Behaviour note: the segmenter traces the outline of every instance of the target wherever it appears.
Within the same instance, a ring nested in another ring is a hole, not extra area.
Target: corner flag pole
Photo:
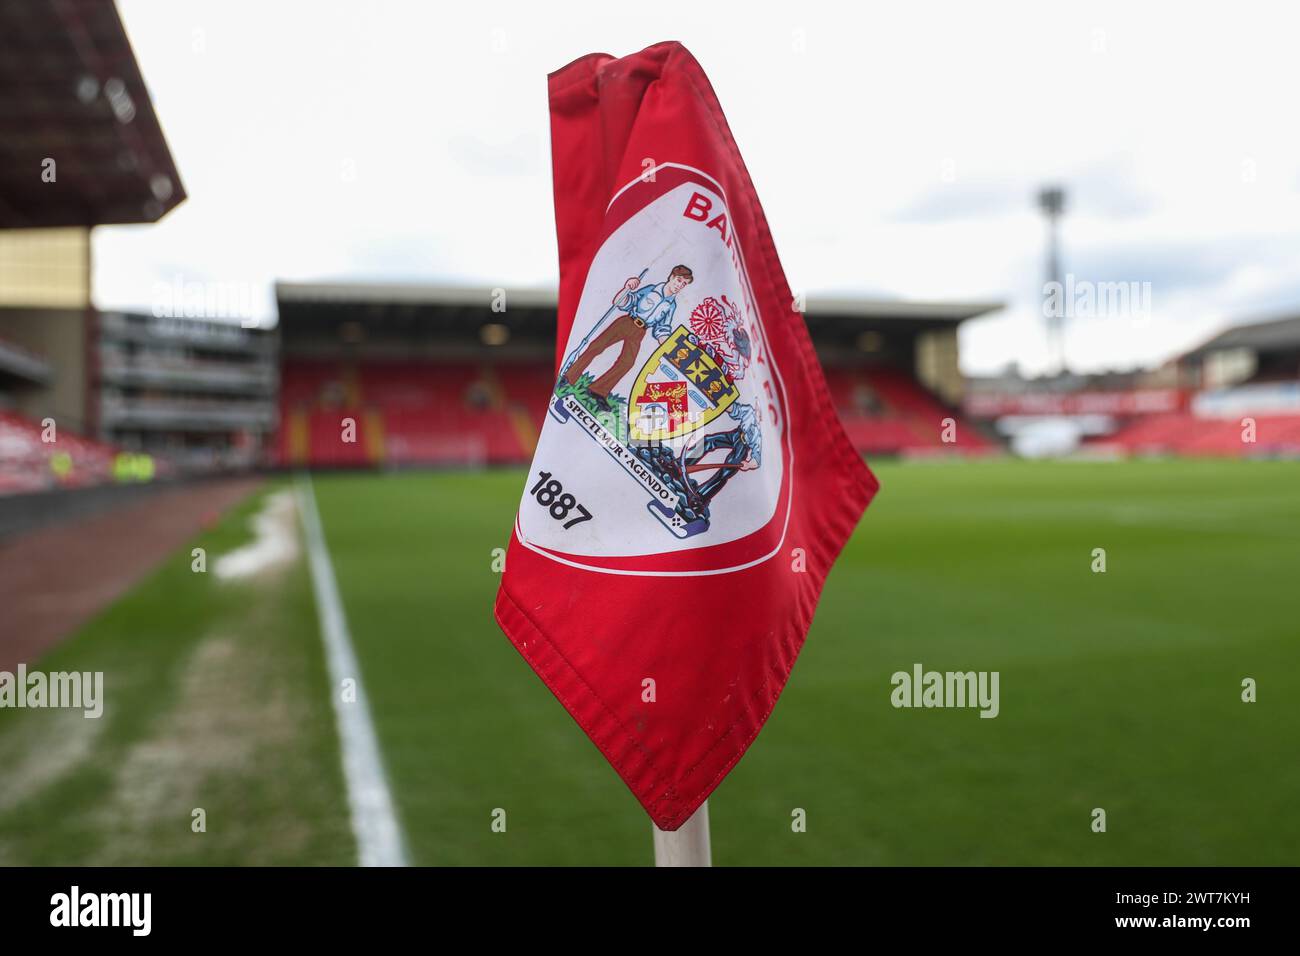
[[[676,831],[664,831],[653,825],[655,867],[711,867],[711,851],[707,801],[705,801],[691,817]]]

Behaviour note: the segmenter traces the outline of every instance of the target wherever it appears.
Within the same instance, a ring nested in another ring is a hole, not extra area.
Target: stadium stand
[[[46,431],[43,425],[6,412],[0,412],[0,494],[40,491],[61,487],[81,487],[106,482],[114,477],[117,450],[110,446],[58,429],[53,432],[54,441],[45,441]]]
[[[996,446],[907,372],[901,368],[876,367],[872,368],[831,368],[826,372],[836,409],[854,446],[864,454],[921,453],[943,451],[988,451]],[[954,421],[953,442],[944,442],[940,423],[949,417]]]
[[[508,311],[492,309],[493,290],[434,286],[280,283],[277,287],[282,362],[277,460],[288,466],[500,465],[526,463],[531,457],[553,383],[555,308],[552,295],[532,291],[511,293]],[[961,379],[956,363],[956,324],[995,305],[894,303],[858,300],[829,300],[808,305],[808,322],[827,368],[832,400],[854,445],[865,455],[963,453],[993,450],[997,446],[961,417],[951,397],[960,393]],[[955,441],[944,441],[944,421],[955,421]]]
[[[40,353],[4,339],[0,337],[0,375],[17,379],[33,384],[44,385],[52,379],[53,371],[48,359]]]
[[[7,3],[0,6],[0,88],[7,93],[0,114],[0,495],[82,486],[156,473],[138,455],[122,454],[115,442],[103,434],[100,411],[99,318],[90,289],[94,272],[91,230],[100,224],[154,223],[187,197],[116,7],[110,0],[83,0],[75,3]]]
[[[266,463],[270,435],[275,430],[278,360],[275,335],[271,330],[244,326],[233,321],[105,311],[97,322],[99,438],[123,448],[167,460],[186,472],[236,471]]]
[[[972,382],[963,408],[977,419],[994,421],[1006,432],[1050,418],[1076,425],[1083,439],[1082,450],[1105,453],[1215,457],[1275,457],[1300,455],[1300,316],[1233,326],[1155,370],[1058,376],[1052,379],[1026,380],[1014,374]]]
[[[1188,413],[1176,413],[1138,418],[1097,444],[1113,446],[1132,454],[1165,454],[1186,456],[1235,457],[1286,455],[1300,454],[1300,414],[1287,416],[1249,416],[1254,422],[1252,441],[1243,441],[1243,426],[1240,419],[1207,418]]]
[[[1183,378],[1199,387],[1186,410],[1171,414],[1136,417],[1124,423],[1105,443],[1129,452],[1221,457],[1292,456],[1300,454],[1300,316],[1233,326],[1179,357],[1176,363]]]
[[[280,454],[282,463],[341,467],[375,465],[496,465],[526,461],[531,454],[551,381],[545,366],[512,364],[505,372],[490,364],[376,359],[362,362],[286,360],[282,370]],[[351,427],[353,441],[343,440],[344,429]]]

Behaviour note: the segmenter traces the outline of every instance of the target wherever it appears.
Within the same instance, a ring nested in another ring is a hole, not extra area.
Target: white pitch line
[[[336,716],[352,826],[362,866],[408,866],[405,843],[384,770],[376,734],[325,539],[310,477],[302,474],[296,484],[331,687],[331,698]],[[355,702],[344,703],[341,689],[346,678],[355,681]]]

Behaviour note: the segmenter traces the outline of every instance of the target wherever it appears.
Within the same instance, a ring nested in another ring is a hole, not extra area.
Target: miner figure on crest
[[[694,280],[691,268],[679,264],[672,269],[664,282],[643,286],[637,277],[630,277],[612,299],[612,306],[620,313],[581,353],[565,372],[564,378],[571,385],[576,385],[581,376],[598,356],[617,345],[621,348],[612,366],[589,385],[588,392],[598,405],[608,410],[608,395],[613,388],[634,366],[641,345],[647,330],[661,343],[672,330],[672,321],[676,308],[675,296]]]

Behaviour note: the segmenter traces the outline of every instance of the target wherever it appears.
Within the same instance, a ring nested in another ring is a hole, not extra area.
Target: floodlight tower
[[[1051,372],[1063,374],[1067,372],[1064,335],[1064,323],[1069,304],[1066,300],[1064,281],[1061,271],[1059,243],[1059,221],[1065,209],[1065,190],[1059,186],[1048,186],[1040,189],[1037,198],[1038,206],[1047,218],[1048,234],[1046,281],[1057,283],[1058,294],[1054,300],[1058,307],[1054,309],[1045,309],[1047,336]]]

